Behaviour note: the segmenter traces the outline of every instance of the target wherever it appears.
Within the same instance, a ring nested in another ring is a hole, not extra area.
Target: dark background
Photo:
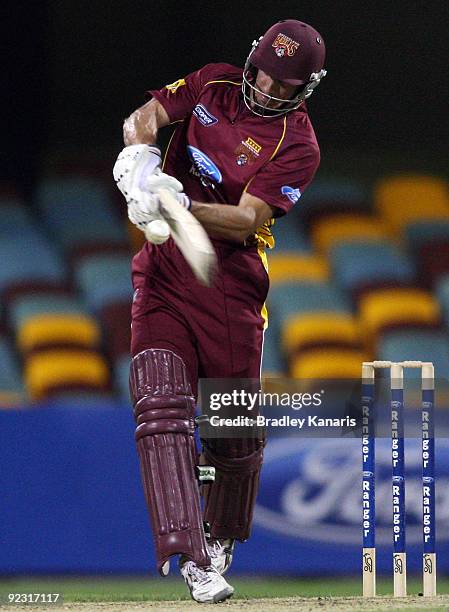
[[[144,101],[143,93],[148,88],[162,86],[209,62],[223,61],[242,66],[253,41],[278,19],[295,18],[312,23],[326,41],[328,75],[312,98],[309,107],[323,153],[322,172],[338,170],[359,172],[377,165],[381,169],[408,167],[445,172],[449,136],[448,125],[448,47],[449,3],[445,1],[409,1],[399,0],[372,2],[343,1],[226,2],[180,1],[49,0],[45,2],[19,2],[9,5],[3,38],[6,49],[6,128],[7,156],[2,162],[2,173],[30,187],[34,176],[57,157],[79,152],[87,157],[100,157],[108,163],[121,148],[121,126],[123,118]]]

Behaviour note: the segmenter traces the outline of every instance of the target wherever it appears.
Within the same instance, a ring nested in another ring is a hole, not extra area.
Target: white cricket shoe
[[[207,547],[209,555],[211,559],[211,564],[222,576],[228,570],[232,562],[235,540],[231,539],[227,539],[215,540],[211,539],[207,541]]]
[[[189,589],[192,599],[200,603],[217,603],[223,601],[232,596],[234,590],[218,572],[213,566],[199,567],[192,561],[181,558],[180,563],[180,571]]]

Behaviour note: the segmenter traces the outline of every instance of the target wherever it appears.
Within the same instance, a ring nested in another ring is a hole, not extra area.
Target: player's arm
[[[268,220],[275,215],[275,209],[267,204],[259,198],[244,192],[237,206],[218,204],[201,203],[196,201],[192,201],[191,211],[209,233],[232,241],[242,242]]]
[[[160,102],[156,98],[152,98],[150,101],[137,109],[124,121],[123,128],[123,138],[126,146],[138,144],[156,145],[158,130],[170,124],[169,116]]]

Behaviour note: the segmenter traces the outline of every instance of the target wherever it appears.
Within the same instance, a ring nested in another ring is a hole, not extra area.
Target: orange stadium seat
[[[46,347],[57,346],[77,346],[91,348],[98,348],[101,340],[101,331],[96,321],[89,316],[81,313],[45,313],[28,317],[17,330],[17,343],[19,348],[23,353]]]
[[[312,242],[315,248],[323,255],[327,255],[332,247],[337,244],[343,242],[356,242],[381,241],[388,238],[387,232],[383,226],[381,219],[371,216],[359,214],[332,214],[321,218],[313,225],[312,232]]]
[[[309,281],[326,282],[329,278],[329,268],[326,262],[320,257],[310,254],[295,253],[293,250],[285,253],[268,254],[268,266],[270,283],[281,283],[299,281]]]
[[[41,400],[49,397],[56,392],[79,390],[96,391],[108,391],[110,383],[110,377],[108,365],[101,355],[93,351],[61,349],[54,349],[33,354],[26,360],[24,371],[26,384],[31,400]]]
[[[290,373],[292,377],[302,379],[360,379],[361,367],[362,362],[368,360],[369,355],[363,351],[349,348],[317,348],[306,352],[293,358],[290,365]]]
[[[443,219],[447,221],[449,217],[449,193],[447,183],[442,179],[436,177],[423,175],[409,175],[384,178],[375,187],[374,198],[375,208],[394,234],[399,234],[409,225],[418,221]]]
[[[320,346],[332,347],[341,346],[360,348],[363,340],[358,323],[350,313],[318,311],[316,312],[293,315],[283,322],[281,334],[282,340],[282,348],[286,354],[293,355],[299,352]]]
[[[359,304],[360,321],[363,331],[367,335],[369,342],[375,342],[382,331],[411,327],[438,327],[441,323],[441,315],[439,303],[432,294],[422,289],[416,288],[397,288],[395,289],[381,289],[373,291],[361,298]]]

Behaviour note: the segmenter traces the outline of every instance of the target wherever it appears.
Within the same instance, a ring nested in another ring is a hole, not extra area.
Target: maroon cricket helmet
[[[318,73],[323,69],[325,58],[325,45],[321,36],[311,25],[295,20],[289,19],[275,24],[266,32],[251,55],[251,63],[256,67],[276,79],[292,85],[302,85],[309,82],[312,73]]]
[[[245,104],[255,115],[264,116],[281,115],[296,109],[311,95],[327,72],[323,67],[325,59],[325,45],[321,36],[311,25],[291,19],[278,22],[271,27],[259,40],[255,40],[244,67],[243,76],[242,91]],[[287,100],[274,97],[261,91],[256,84],[258,70],[262,70],[272,78],[297,87],[296,92],[293,97]],[[262,95],[265,103],[257,102],[257,95]]]

